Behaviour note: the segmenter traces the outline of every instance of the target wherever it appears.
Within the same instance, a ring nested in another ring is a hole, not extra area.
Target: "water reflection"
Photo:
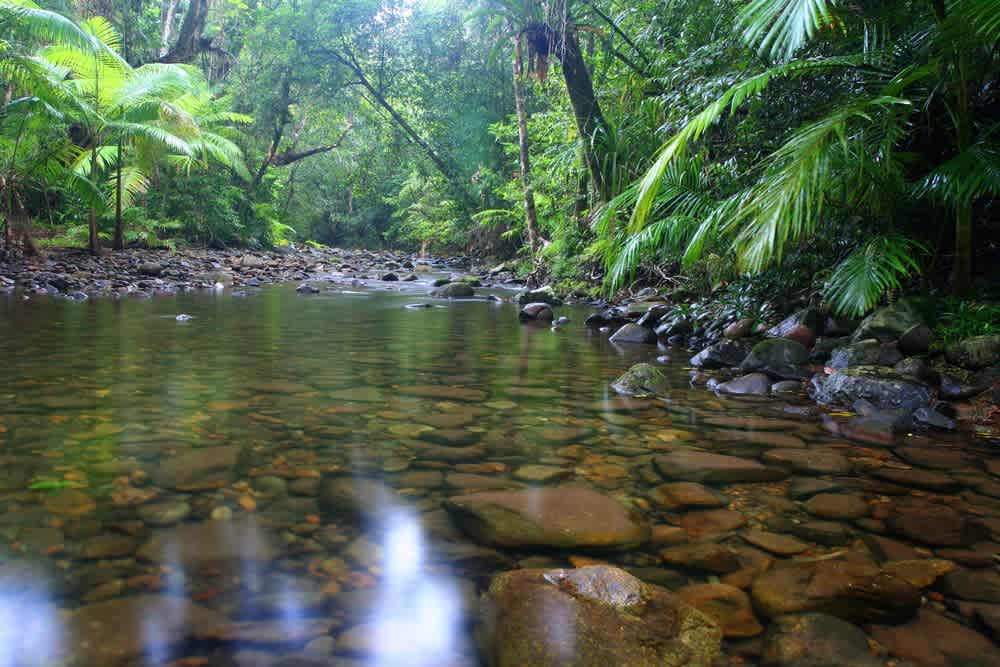
[[[464,614],[461,596],[455,579],[429,572],[428,549],[420,519],[410,508],[392,507],[379,528],[383,560],[379,599],[369,623],[372,652],[369,664],[375,667],[435,667],[452,664],[468,650],[462,626]]]
[[[14,567],[12,573],[0,572],[0,667],[47,667],[56,663],[66,647],[58,608],[54,604],[45,577],[31,569]]]

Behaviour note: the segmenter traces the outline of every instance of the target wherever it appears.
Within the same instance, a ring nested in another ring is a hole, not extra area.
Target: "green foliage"
[[[920,272],[920,267],[915,257],[926,249],[915,241],[898,236],[879,236],[858,247],[833,270],[826,287],[826,294],[837,313],[857,318],[875,307],[886,293],[901,288],[905,278]]]
[[[935,323],[933,330],[935,339],[944,345],[974,336],[991,335],[1000,335],[1000,306],[992,303],[982,303],[954,298],[944,298],[934,305],[935,315],[933,319]]]

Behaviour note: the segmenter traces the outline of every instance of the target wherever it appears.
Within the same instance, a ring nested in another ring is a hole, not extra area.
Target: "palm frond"
[[[641,179],[638,194],[630,223],[630,230],[634,232],[640,229],[646,224],[662,183],[663,176],[671,162],[686,152],[688,146],[707,132],[715,122],[727,112],[732,113],[753,96],[759,94],[775,79],[785,77],[794,77],[829,69],[857,67],[860,58],[845,58],[837,57],[793,62],[774,67],[733,86],[696,116],[664,145],[655,161]]]
[[[822,28],[836,28],[840,21],[833,12],[836,0],[753,0],[741,12],[739,21],[745,41],[772,60],[783,61],[790,58]]]
[[[955,205],[968,204],[981,197],[987,196],[1000,197],[1000,147],[994,145],[978,144],[952,158],[929,173],[918,183],[917,190],[918,195]]]
[[[920,272],[920,266],[914,256],[927,250],[916,241],[899,236],[880,236],[857,248],[835,268],[826,285],[825,292],[835,311],[845,316],[861,316],[877,305],[888,291],[900,288],[902,279]]]

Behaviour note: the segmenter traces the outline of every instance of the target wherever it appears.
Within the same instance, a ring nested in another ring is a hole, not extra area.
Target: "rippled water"
[[[332,290],[308,298],[283,285],[236,296],[223,292],[123,301],[0,300],[0,666],[61,664],[73,660],[87,664],[215,664],[478,665],[471,632],[475,601],[494,573],[521,565],[562,566],[584,562],[595,554],[496,550],[476,545],[451,526],[441,504],[449,496],[487,489],[578,483],[636,505],[655,524],[742,545],[743,525],[717,527],[704,511],[664,508],[646,497],[664,480],[651,464],[654,456],[682,445],[756,458],[776,449],[823,448],[851,459],[854,475],[801,470],[799,478],[823,478],[873,503],[908,491],[863,473],[895,457],[890,448],[855,444],[831,436],[818,419],[796,415],[787,402],[740,402],[690,388],[684,352],[665,366],[675,389],[666,403],[620,399],[608,387],[630,364],[663,354],[652,347],[617,348],[581,324],[588,311],[565,308],[573,323],[560,331],[518,324],[516,306],[479,300],[443,302],[412,293]],[[783,519],[812,520],[787,493],[787,482],[722,486],[729,508],[748,526]],[[662,544],[599,557],[627,567],[642,578],[671,588],[708,580],[712,574],[662,562]],[[384,480],[395,495],[362,497],[362,507],[323,507],[317,499],[319,479],[331,475]],[[988,479],[977,462],[985,447],[963,438],[913,434],[905,444],[959,453],[969,462],[956,479],[967,492]],[[845,523],[846,543],[880,528],[876,514]],[[988,516],[1000,515],[999,503],[977,493],[974,500]],[[832,545],[808,542],[816,554]]]

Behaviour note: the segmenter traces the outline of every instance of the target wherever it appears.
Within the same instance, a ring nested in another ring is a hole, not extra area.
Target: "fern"
[[[875,307],[887,292],[901,287],[904,278],[920,272],[920,267],[914,256],[927,250],[916,241],[897,236],[880,236],[859,247],[835,268],[826,285],[825,293],[837,313],[849,316],[860,316]]]

